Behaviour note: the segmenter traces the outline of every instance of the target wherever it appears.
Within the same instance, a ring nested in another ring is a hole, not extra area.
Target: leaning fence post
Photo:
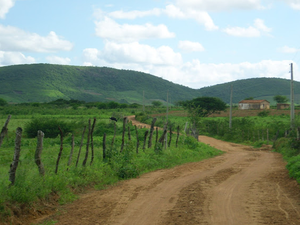
[[[179,134],[180,127],[178,125],[177,130],[177,134],[176,143],[176,147],[178,147],[178,143],[180,132]]]
[[[9,115],[1,131],[0,138],[0,148],[2,144],[4,138],[7,133],[8,129],[7,130],[7,126],[10,120],[11,116],[12,115]]]
[[[90,137],[91,131],[91,121],[89,118],[88,136],[87,137],[86,152],[85,157],[83,161],[83,164],[81,165],[85,166],[88,158],[89,150]]]
[[[40,175],[44,176],[45,172],[44,167],[41,161],[41,156],[43,148],[43,142],[44,134],[40,129],[37,133],[37,146],[35,154],[35,162],[38,167],[39,173]]]
[[[104,133],[103,138],[103,159],[107,158],[106,157],[106,133]]]
[[[71,165],[73,153],[74,151],[74,144],[75,146],[74,139],[74,134],[72,134],[72,138],[71,149],[68,162],[67,165],[69,167]]]
[[[63,148],[63,133],[60,127],[57,128],[60,130],[60,142],[61,142],[60,146],[60,150],[58,156],[56,164],[55,174],[57,174],[58,170],[59,163],[61,156]]]
[[[90,165],[92,165],[94,158],[94,150],[93,135],[94,129],[96,122],[96,118],[94,118],[91,131],[91,138],[90,136],[91,143],[91,153],[92,155]]]
[[[15,147],[15,151],[13,161],[10,166],[9,177],[9,181],[12,183],[9,185],[14,185],[15,181],[15,176],[19,161],[20,153],[21,149],[20,148],[21,144],[22,132],[22,128],[18,127],[16,131]]]
[[[138,130],[136,125],[135,124],[136,136],[137,141],[136,150],[137,155],[138,153],[139,149],[138,151],[139,147],[139,143]]]
[[[123,120],[123,125],[122,140],[121,148],[120,152],[122,152],[124,147],[125,137],[126,123],[127,117],[124,117]]]
[[[153,118],[151,125],[149,138],[148,143],[148,148],[151,148],[152,144],[152,138],[154,130],[154,125],[157,119],[158,118]]]
[[[168,147],[170,147],[172,139],[172,126],[170,126],[170,139],[169,137]]]
[[[147,129],[144,135],[144,139],[143,150],[145,150],[147,137],[149,132]]]
[[[79,161],[81,150],[83,144],[84,136],[86,128],[86,126],[84,126],[84,129],[82,134],[81,143],[79,148],[78,157],[77,155],[76,168],[77,166]]]

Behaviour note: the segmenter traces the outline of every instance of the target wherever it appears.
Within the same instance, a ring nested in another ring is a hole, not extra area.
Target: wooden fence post
[[[74,139],[74,134],[72,134],[72,138],[71,149],[68,162],[67,165],[69,167],[71,165],[73,153],[74,151],[74,144],[75,146]]]
[[[82,166],[86,166],[87,158],[88,160],[89,150],[90,137],[91,131],[91,121],[89,118],[88,133],[86,147],[86,151],[85,158],[84,158]]]
[[[111,144],[111,149],[112,151],[113,147],[116,135],[116,123],[114,123],[114,134]]]
[[[139,149],[138,151],[139,147],[139,143],[138,130],[136,125],[135,124],[136,136],[137,142],[136,151],[137,155],[138,153]]]
[[[163,133],[159,140],[159,143],[162,143],[163,147],[164,145],[165,136],[167,132],[167,127],[165,124]]]
[[[124,117],[123,120],[123,125],[122,140],[121,148],[120,152],[122,152],[124,147],[125,137],[126,123],[127,117]]]
[[[78,154],[76,164],[76,168],[78,165],[79,160],[80,156],[81,150],[83,144],[84,136],[86,130],[86,126],[84,126],[84,129],[82,134],[81,143],[80,145]]]
[[[180,132],[179,134],[180,127],[178,125],[177,130],[177,134],[176,143],[176,147],[178,147],[178,143]]]
[[[1,131],[0,138],[0,147],[1,147],[3,140],[8,131],[7,127],[11,117],[11,115],[9,115]]]
[[[172,126],[170,126],[170,136],[168,144],[168,147],[170,147],[172,138]]]
[[[131,142],[131,135],[130,130],[130,126],[128,126],[128,138]]]
[[[42,176],[44,176],[45,172],[44,167],[41,161],[41,156],[43,148],[43,142],[44,134],[40,129],[37,133],[37,146],[35,154],[35,162],[38,167],[39,173]]]
[[[152,144],[152,138],[154,130],[154,125],[157,119],[158,118],[153,118],[151,125],[149,138],[148,143],[148,148],[151,148]]]
[[[20,154],[21,148],[20,149],[21,144],[22,132],[22,128],[18,127],[16,130],[15,147],[15,149],[13,161],[10,166],[9,177],[9,181],[12,183],[9,185],[14,185],[15,181],[15,176],[19,161]]]
[[[157,145],[158,139],[158,127],[156,127],[156,138],[155,145]]]
[[[94,158],[94,150],[93,135],[94,129],[96,122],[96,118],[94,118],[94,119],[91,131],[91,139],[90,137],[91,143],[91,153],[92,155],[90,165],[92,165]]]
[[[103,138],[103,159],[107,158],[106,157],[106,133],[104,133]]]
[[[55,174],[57,174],[58,170],[59,163],[61,156],[63,148],[63,133],[60,127],[57,128],[60,130],[60,142],[61,142],[60,146],[60,150],[58,156],[56,164]]]
[[[145,150],[147,137],[149,132],[147,129],[144,136],[144,139],[143,150]]]

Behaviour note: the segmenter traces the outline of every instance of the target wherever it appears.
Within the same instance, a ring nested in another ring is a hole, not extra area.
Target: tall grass
[[[100,189],[124,179],[129,179],[154,170],[172,167],[184,163],[197,161],[221,154],[222,152],[209,146],[199,143],[193,138],[182,135],[179,139],[178,147],[175,146],[175,137],[170,147],[166,149],[159,145],[143,150],[141,144],[137,155],[136,150],[136,139],[134,127],[130,125],[132,140],[129,140],[127,134],[123,153],[120,152],[121,144],[121,136],[122,122],[117,122],[117,134],[113,147],[111,143],[114,133],[114,125],[107,119],[99,121],[96,125],[94,135],[94,145],[95,157],[91,166],[91,151],[86,166],[82,166],[83,161],[86,149],[86,136],[81,152],[78,167],[75,166],[79,150],[82,129],[75,129],[75,147],[73,155],[72,163],[69,167],[67,164],[71,148],[71,134],[64,136],[63,150],[57,175],[55,172],[55,165],[60,147],[60,137],[50,138],[44,138],[44,143],[42,157],[42,162],[45,168],[45,176],[41,176],[35,163],[34,157],[37,141],[35,138],[30,138],[25,135],[22,139],[20,160],[16,175],[15,185],[11,187],[8,178],[9,165],[12,161],[14,152],[14,132],[10,131],[2,144],[0,154],[0,215],[7,215],[6,203],[29,204],[41,199],[46,199],[53,193],[59,195],[59,203],[63,204],[72,201],[77,198],[77,194],[87,187],[92,187]],[[103,160],[103,134],[106,133],[107,157]],[[142,144],[144,134],[147,129],[139,129],[139,140]],[[26,119],[26,123],[31,120]],[[61,116],[62,119],[67,116]]]

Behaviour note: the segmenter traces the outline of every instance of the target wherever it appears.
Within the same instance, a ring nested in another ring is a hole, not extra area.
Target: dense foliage
[[[18,103],[25,102],[47,102],[61,98],[69,100],[72,99],[77,99],[81,101],[91,102],[102,101],[100,102],[113,101],[120,103],[142,103],[145,97],[145,104],[149,105],[155,99],[166,102],[167,98],[167,90],[172,98],[173,103],[177,101],[190,99],[197,96],[197,91],[187,87],[170,82],[156,76],[140,72],[128,70],[121,70],[104,67],[90,67],[42,64],[34,64],[30,65],[17,65],[0,67],[0,98],[4,99],[8,102]]]
[[[228,103],[230,102],[231,84],[233,87],[233,103],[237,103],[242,100],[243,100],[252,96],[255,99],[264,99],[269,101],[272,105],[276,104],[273,98],[274,96],[279,95],[286,96],[286,97],[290,95],[290,80],[278,78],[252,78],[250,79],[238,80],[231,82],[225,83],[199,89],[199,96],[206,96],[217,97],[223,100],[224,102]],[[299,104],[300,98],[296,96],[300,96],[300,82],[294,81],[294,86],[296,103]]]

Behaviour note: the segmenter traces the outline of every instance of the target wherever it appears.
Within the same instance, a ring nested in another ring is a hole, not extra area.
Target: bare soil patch
[[[56,221],[60,225],[91,225],[104,224],[145,225],[152,224],[163,225],[212,224],[216,225],[267,224],[300,224],[300,191],[299,186],[294,180],[290,179],[281,155],[270,151],[272,147],[266,146],[262,149],[255,149],[245,146],[226,142],[203,136],[199,136],[200,141],[227,152],[220,156],[199,162],[186,164],[167,170],[161,170],[145,174],[138,178],[121,182],[105,190],[91,192],[84,195],[78,200],[71,204],[62,207],[58,213],[48,218]],[[134,118],[130,117],[133,124],[137,123]]]

